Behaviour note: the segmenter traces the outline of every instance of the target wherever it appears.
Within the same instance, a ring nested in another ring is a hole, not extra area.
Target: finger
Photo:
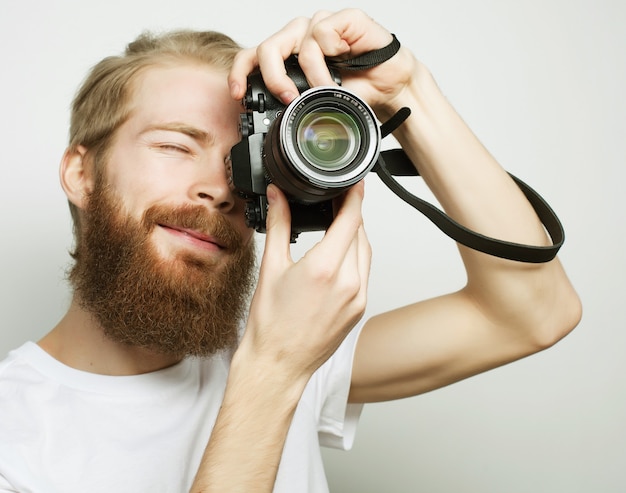
[[[335,218],[326,233],[323,239],[317,246],[317,254],[323,258],[334,259],[335,265],[330,265],[331,268],[339,268],[340,263],[343,261],[358,231],[362,224],[362,218],[361,209],[363,197],[363,183],[361,182],[350,188],[346,193],[340,208]]]
[[[228,76],[228,81],[232,99],[239,100],[245,96],[247,85],[247,77],[258,65],[256,47],[244,49],[237,53]]]
[[[371,266],[371,246],[368,240],[363,223],[361,223],[346,254],[342,268],[348,269],[348,273],[357,273],[360,282],[359,293],[366,297],[367,282],[369,278],[369,274]]]
[[[284,62],[290,55],[299,53],[302,41],[306,36],[310,21],[303,16],[292,21],[257,47],[257,55],[259,67],[261,71],[265,85],[270,92],[278,97],[286,105],[298,96],[298,90],[293,82],[287,75]]]
[[[351,8],[342,10],[332,15],[321,19],[312,29],[312,36],[327,56],[339,56],[348,54],[355,56],[380,48],[391,42],[392,37],[388,30],[376,22],[363,11]]]
[[[338,277],[339,279],[344,278],[347,286],[353,286],[354,291],[353,292],[355,296],[361,289],[361,278],[360,274],[358,229],[357,229],[339,267]]]
[[[325,57],[327,54],[321,47],[313,36],[313,30],[318,23],[332,15],[332,13],[327,11],[318,11],[312,18],[305,37],[302,41],[298,57],[298,62],[304,73],[311,87],[323,85],[337,85],[331,75],[327,65]]]
[[[337,84],[331,74],[326,61],[324,53],[316,42],[312,38],[308,38],[302,42],[301,50],[298,56],[298,63],[303,72],[310,87],[325,86],[336,86]]]
[[[358,268],[362,284],[362,293],[366,298],[367,294],[368,282],[371,269],[372,252],[370,244],[366,233],[365,228],[362,224],[358,232]]]
[[[287,76],[284,64],[284,60],[292,54],[300,52],[300,44],[308,29],[309,19],[301,17],[293,20],[282,29],[268,38],[256,47],[241,50],[236,56],[228,78],[231,95],[234,99],[244,98],[247,85],[247,76],[257,68],[262,72],[265,85],[271,92],[279,97],[286,105],[298,95],[298,91],[292,80]]]
[[[335,280],[336,286],[341,288],[337,295],[341,294],[345,303],[347,303],[346,308],[343,312],[350,317],[349,321],[350,327],[361,317],[366,307],[370,268],[371,262],[371,253],[369,243],[367,240],[363,226],[361,225],[352,241],[343,261],[339,267]]]
[[[272,264],[277,259],[281,259],[285,261],[291,261],[290,247],[291,231],[291,215],[289,205],[283,193],[275,186],[275,185],[271,184],[267,187],[268,210],[266,221],[266,235],[265,248],[262,265],[269,263]]]
[[[350,58],[384,47],[393,39],[391,33],[359,9],[345,9],[333,14],[323,12],[319,15],[314,16],[307,38],[303,41],[299,61],[309,81],[311,86],[326,85],[334,85],[334,80],[330,75],[326,65],[328,58],[337,58],[341,59]],[[356,76],[348,71],[342,75],[344,82]],[[363,77],[359,73],[358,80]],[[366,84],[364,90],[369,89]]]

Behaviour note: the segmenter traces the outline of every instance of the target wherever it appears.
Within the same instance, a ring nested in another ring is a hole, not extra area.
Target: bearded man
[[[121,56],[107,58],[94,67],[73,101],[69,146],[61,162],[61,181],[70,204],[75,228],[74,264],[69,275],[75,293],[67,314],[41,341],[25,343],[0,364],[0,492],[223,491],[328,492],[319,445],[350,448],[362,403],[402,398],[427,392],[544,349],[561,339],[579,322],[581,305],[558,260],[529,266],[460,247],[469,282],[463,289],[364,320],[371,251],[361,219],[363,183],[352,186],[337,202],[336,216],[321,241],[297,262],[290,257],[290,207],[285,195],[273,185],[268,186],[267,238],[253,297],[249,300],[255,277],[253,236],[245,221],[243,200],[234,193],[229,174],[230,149],[241,139],[237,127],[248,74],[259,66],[268,89],[287,105],[298,95],[295,85],[285,74],[284,60],[294,52],[311,86],[334,84],[324,57],[349,58],[393,45],[395,37],[358,9],[295,19],[256,48],[244,49],[220,33],[187,31],[137,38]],[[384,122],[404,106],[413,112],[394,134],[450,216],[473,230],[512,242],[545,245],[548,240],[536,214],[518,187],[483,147],[442,95],[427,69],[403,46],[388,60],[369,70],[344,75],[344,86],[361,96]]]

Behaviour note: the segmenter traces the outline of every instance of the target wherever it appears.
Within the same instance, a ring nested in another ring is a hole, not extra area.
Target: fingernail
[[[297,95],[290,91],[286,91],[282,93],[279,96],[281,100],[284,104],[289,104],[296,96]]]
[[[276,192],[273,185],[269,184],[266,190],[266,194],[269,206],[273,203],[276,198]]]
[[[230,89],[231,95],[235,99],[239,97],[240,92],[240,88],[238,84],[236,82],[232,82],[230,85]]]

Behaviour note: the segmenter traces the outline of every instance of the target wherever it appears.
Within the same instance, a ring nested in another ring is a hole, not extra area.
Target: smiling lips
[[[158,225],[166,231],[199,247],[206,249],[217,249],[222,250],[226,248],[226,244],[218,238],[200,232],[196,230],[184,228],[166,224],[160,224]]]

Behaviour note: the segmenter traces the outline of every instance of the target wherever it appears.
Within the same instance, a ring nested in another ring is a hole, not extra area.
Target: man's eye
[[[189,150],[185,147],[177,144],[167,143],[162,143],[157,146],[158,149],[163,151],[185,153],[185,154],[189,153]]]

